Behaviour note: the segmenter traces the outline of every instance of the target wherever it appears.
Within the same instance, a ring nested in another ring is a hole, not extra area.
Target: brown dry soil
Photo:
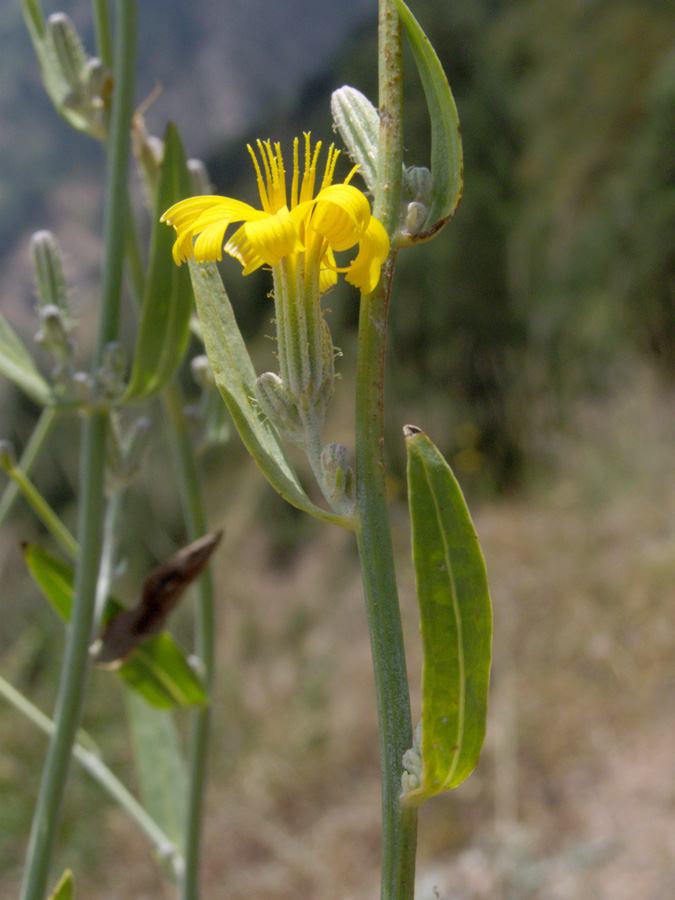
[[[661,392],[647,376],[636,377],[630,389],[578,408],[562,430],[540,438],[556,475],[543,475],[524,498],[478,505],[473,512],[489,569],[495,613],[495,656],[487,742],[478,769],[460,788],[421,809],[417,898],[425,900],[669,900],[675,896],[675,398]],[[374,900],[379,894],[379,779],[374,695],[357,563],[350,535],[333,528],[316,528],[290,560],[273,533],[255,526],[250,504],[230,497],[226,540],[216,562],[219,587],[219,676],[214,706],[215,724],[204,850],[204,900]],[[147,845],[120,811],[106,805],[99,825],[108,849],[100,873],[79,882],[80,900],[167,900],[175,895],[149,857]],[[419,708],[419,642],[404,507],[394,505],[394,529],[414,703]],[[255,472],[240,483],[241,497],[249,497]]]

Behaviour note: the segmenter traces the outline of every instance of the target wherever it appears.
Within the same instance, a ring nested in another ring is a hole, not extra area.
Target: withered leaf
[[[156,567],[144,582],[141,600],[135,608],[120,610],[104,626],[100,636],[92,646],[91,653],[94,665],[116,667],[128,658],[138,645],[161,632],[169,615],[181,599],[186,589],[200,574],[206,566],[213,551],[221,539],[223,531],[218,531],[206,535],[182,549],[167,561]]]

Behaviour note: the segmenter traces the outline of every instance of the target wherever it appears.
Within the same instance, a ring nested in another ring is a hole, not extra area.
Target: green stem
[[[108,0],[93,0],[93,8],[97,50],[99,56],[104,65],[111,68],[113,64],[113,51],[110,27],[110,17],[109,13]]]
[[[46,407],[42,411],[23,453],[17,467],[27,478],[35,461],[54,424],[58,413],[54,407]],[[7,485],[0,501],[0,523],[4,522],[18,496],[20,488],[15,479]]]
[[[29,846],[27,863],[21,895],[22,900],[43,900],[46,888],[70,757],[81,715],[88,677],[89,646],[93,621],[95,595],[102,541],[104,458],[107,413],[99,411],[90,413],[85,421],[80,469],[81,499],[78,520],[79,555],[75,580],[72,612],[66,634],[66,644],[57,695],[54,732],[51,738],[42,775]],[[107,169],[104,241],[105,254],[102,281],[102,304],[97,339],[92,358],[92,371],[96,372],[101,363],[106,344],[116,338],[122,277],[129,130],[132,112],[136,35],[136,0],[118,0],[116,21],[115,80]]]
[[[372,294],[362,298],[359,326],[356,401],[357,537],[361,560],[378,704],[382,781],[383,833],[381,900],[412,900],[414,891],[417,816],[415,810],[402,807],[399,802],[403,753],[413,745],[409,693],[386,492],[383,446],[384,432],[384,369],[388,309],[395,258],[392,252],[383,269],[380,284]],[[398,227],[402,159],[400,27],[393,0],[380,0],[380,41],[379,58],[381,123],[378,180],[375,196],[374,212],[393,240]]]
[[[19,466],[11,466],[5,470],[17,488],[24,496],[38,517],[70,558],[76,558],[78,548],[76,540],[41,494]]]
[[[157,853],[164,857],[169,857],[173,860],[176,871],[181,871],[182,861],[178,850],[167,835],[148,814],[126,787],[103,762],[93,744],[90,750],[86,745],[91,741],[82,731],[78,736],[72,748],[72,755],[109,796],[121,806],[155,846]],[[9,683],[0,677],[0,694],[20,712],[47,735],[52,735],[54,731],[54,723]]]
[[[203,799],[206,780],[207,758],[210,729],[210,704],[192,710],[189,762],[187,808],[184,843],[185,869],[181,888],[183,900],[197,900],[199,893],[199,865],[203,810]],[[176,384],[167,387],[164,393],[163,404],[178,482],[188,539],[192,541],[207,533],[206,516],[203,508],[201,483],[193,443],[183,411],[183,399]],[[197,583],[198,604],[196,616],[195,651],[202,664],[204,681],[209,691],[213,682],[214,668],[214,593],[211,575],[208,567]]]

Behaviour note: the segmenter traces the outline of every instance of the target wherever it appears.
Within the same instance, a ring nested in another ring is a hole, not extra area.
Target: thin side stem
[[[192,710],[189,761],[187,808],[184,837],[185,870],[181,886],[181,900],[199,900],[199,867],[203,812],[203,802],[206,779],[208,747],[210,732],[211,708],[209,704]],[[204,535],[207,529],[199,471],[192,441],[183,411],[183,399],[177,386],[173,384],[166,388],[163,399],[163,407],[168,425],[167,429],[177,475],[188,539],[192,541]],[[196,585],[198,603],[195,618],[195,651],[203,667],[203,676],[209,693],[213,682],[215,633],[214,612],[215,607],[213,584],[208,567],[202,574]]]
[[[180,869],[182,863],[178,850],[170,839],[123,784],[106,765],[94,749],[88,749],[84,742],[86,736],[81,732],[82,743],[78,737],[72,748],[72,755],[109,796],[121,806],[151,841],[160,855],[173,858],[177,863],[176,868]],[[54,730],[54,723],[9,683],[0,677],[0,694],[20,712],[46,734],[51,735]]]
[[[70,558],[76,558],[78,548],[76,540],[41,494],[18,466],[12,466],[6,470],[8,474],[38,517]]]
[[[356,400],[357,539],[360,553],[373,659],[378,708],[382,780],[383,833],[381,900],[413,900],[414,890],[417,816],[415,810],[402,807],[399,802],[403,753],[412,746],[412,728],[408,684],[385,484],[384,443],[384,373],[388,310],[395,257],[393,251],[383,268],[380,282],[374,293],[362,298],[359,327]],[[402,163],[400,26],[393,0],[380,0],[379,39],[380,113],[381,118],[378,181],[375,194],[374,213],[387,229],[393,246],[398,226]]]
[[[57,696],[54,728],[43,770],[30,840],[21,900],[44,900],[63,795],[72,749],[81,715],[88,678],[89,646],[93,621],[95,595],[101,549],[104,506],[103,483],[107,413],[99,411],[90,413],[85,421],[80,466],[80,501],[78,521],[79,556],[76,571],[72,612],[66,634],[66,643]],[[116,338],[122,277],[124,242],[124,226],[129,132],[133,103],[136,33],[136,0],[118,0],[117,28],[115,54],[115,92],[113,100],[107,168],[102,303],[97,339],[92,361],[93,373],[100,367],[106,344]]]
[[[54,407],[45,407],[42,411],[17,466],[27,478],[29,476],[33,465],[53,426],[58,413]],[[20,490],[16,481],[12,480],[7,486],[0,501],[0,525],[4,520],[11,510]]]

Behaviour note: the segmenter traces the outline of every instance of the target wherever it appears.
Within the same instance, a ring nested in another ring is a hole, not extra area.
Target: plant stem
[[[70,558],[76,558],[78,548],[76,540],[41,494],[19,466],[12,466],[5,470],[38,517]]]
[[[184,844],[185,869],[181,888],[183,900],[196,900],[199,896],[199,865],[203,810],[203,800],[206,778],[208,745],[210,733],[211,707],[207,704],[192,711],[191,720],[187,805]],[[207,529],[198,467],[194,452],[194,447],[183,410],[183,400],[177,385],[171,383],[164,392],[163,405],[179,488],[188,539],[192,541],[204,535]],[[209,693],[213,682],[214,666],[214,592],[210,571],[207,567],[197,583],[198,604],[195,619],[195,652],[202,664],[204,681]]]
[[[50,741],[42,776],[33,823],[21,896],[22,900],[43,900],[46,888],[67,772],[86,691],[90,642],[102,539],[104,455],[107,415],[104,411],[90,412],[85,421],[80,468],[81,499],[78,520],[79,556],[75,580],[72,612],[66,634],[66,644],[57,695],[54,732]],[[96,372],[101,363],[106,344],[116,338],[122,277],[129,130],[133,104],[136,32],[136,0],[118,0],[116,21],[115,80],[107,170],[104,234],[104,262],[102,282],[102,304],[97,339],[92,358],[92,372]]]
[[[110,797],[122,807],[152,842],[160,855],[173,858],[176,869],[180,870],[182,863],[179,852],[170,839],[151,817],[124,785],[105,764],[92,743],[92,750],[87,747],[91,740],[81,731],[72,747],[72,755]],[[54,730],[54,723],[9,683],[0,677],[0,694],[20,712],[46,734],[51,735]]]
[[[374,667],[379,719],[382,783],[383,832],[381,900],[413,900],[414,890],[417,815],[415,810],[404,808],[399,802],[403,753],[412,746],[412,730],[408,684],[385,485],[384,444],[384,369],[388,309],[395,255],[394,250],[384,265],[380,283],[372,294],[362,298],[359,327],[356,399],[357,536],[361,561]],[[379,48],[380,104],[381,118],[378,179],[375,195],[374,213],[387,229],[393,244],[398,225],[402,158],[400,24],[392,0],[380,0]]]
[[[110,18],[108,4],[108,0],[93,0],[93,8],[95,29],[98,54],[104,65],[110,67],[113,65],[113,52],[110,29]]]
[[[52,407],[45,407],[42,411],[23,453],[17,467],[25,477],[29,476],[33,465],[46,439],[49,434],[58,414],[56,409]],[[12,480],[7,486],[0,501],[0,524],[4,521],[13,506],[20,490],[16,480]]]

